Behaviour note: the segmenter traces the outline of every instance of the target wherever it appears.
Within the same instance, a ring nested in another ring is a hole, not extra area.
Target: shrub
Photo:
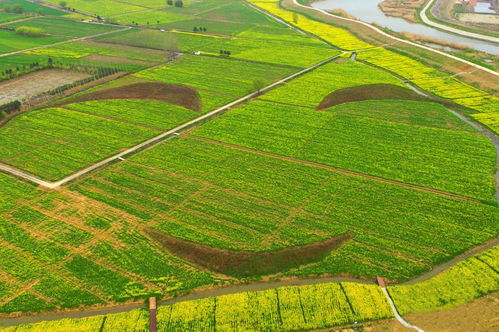
[[[16,27],[15,32],[16,34],[25,36],[34,37],[41,37],[46,35],[46,33],[44,29],[35,27],[23,26],[21,26],[17,28]]]

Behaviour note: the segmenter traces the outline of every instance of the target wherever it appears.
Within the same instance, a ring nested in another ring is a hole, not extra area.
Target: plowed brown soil
[[[355,102],[367,100],[397,99],[408,100],[427,100],[426,98],[409,89],[390,84],[371,84],[367,85],[363,85],[336,90],[325,97],[321,102],[317,108],[317,110],[322,110],[337,105],[350,102]]]
[[[143,83],[136,83],[113,88],[95,91],[72,99],[63,104],[95,100],[116,99],[148,99],[168,102],[177,105],[196,111],[201,111],[201,98],[197,90],[186,86],[156,82],[145,82]]]
[[[349,232],[333,238],[327,239],[323,241],[300,246],[272,251],[258,252],[246,251],[242,250],[240,251],[213,247],[180,239],[151,228],[148,228],[144,231],[151,237],[161,244],[164,248],[173,254],[210,270],[227,275],[247,277],[249,276],[273,274],[284,271],[288,269],[320,260],[342,244],[352,238],[353,234]]]

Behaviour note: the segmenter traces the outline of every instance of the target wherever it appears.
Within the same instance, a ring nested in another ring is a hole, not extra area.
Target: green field
[[[267,64],[263,64],[215,57],[184,55],[176,61],[169,64],[140,72],[133,76],[144,79],[168,83],[181,84],[197,89],[201,95],[203,103],[203,111],[208,111],[228,103],[233,100],[237,99],[256,90],[254,84],[254,80],[261,80],[267,85],[285,76],[289,75],[297,70],[295,68],[284,66],[274,66]]]
[[[323,43],[309,37],[298,35],[292,30],[288,28],[280,28],[270,29],[266,27],[255,27],[231,37],[222,37],[199,33],[171,32],[165,32],[145,30],[132,30],[99,38],[101,40],[112,43],[122,44],[159,49],[163,49],[169,45],[175,45],[180,51],[191,53],[198,51],[207,54],[219,55],[220,50],[231,51],[231,58],[236,58],[278,64],[282,64],[304,68],[338,54],[338,52],[328,47]],[[288,52],[291,48],[294,52]]]
[[[342,325],[351,324],[356,321],[362,323],[374,320],[394,318],[388,303],[379,286],[345,282],[300,286],[289,286],[260,291],[244,292],[175,303],[158,307],[158,331],[231,331],[238,329],[257,331],[282,331],[319,329]],[[415,305],[426,311],[432,311],[459,305],[499,289],[497,274],[493,269],[497,268],[498,246],[468,259],[424,282],[415,285],[388,287],[389,291],[399,309],[403,314],[415,311]],[[99,327],[103,332],[118,328],[122,331],[147,331],[148,312],[142,308],[125,313],[96,316],[80,319],[66,319],[50,322],[44,322],[2,329],[7,332],[51,331],[55,329],[74,329],[80,331],[94,330]],[[433,295],[427,300],[427,294]],[[482,280],[481,286],[476,282]]]
[[[62,16],[67,14],[63,12],[52,8],[51,8],[34,3],[24,0],[5,0],[0,3],[0,10],[6,6],[11,6],[20,5],[22,8],[24,13],[30,13],[46,15],[55,16]]]
[[[35,38],[0,29],[0,53],[20,52],[0,59],[0,91],[5,87],[25,103],[19,108],[1,108],[0,122],[0,208],[0,318],[143,303],[149,296],[165,299],[244,283],[341,276],[369,282],[383,276],[401,315],[453,307],[498,290],[497,248],[479,254],[422,283],[410,284],[412,280],[499,236],[499,209],[496,190],[497,150],[489,136],[462,120],[455,112],[495,129],[497,97],[459,81],[458,77],[393,51],[398,45],[371,45],[358,37],[365,31],[350,31],[312,19],[310,10],[305,16],[287,11],[288,1],[249,0],[306,33],[270,18],[240,0],[185,0],[182,8],[161,0],[65,0],[71,14],[22,0],[10,0],[4,3],[23,3],[27,12],[43,12],[25,21],[8,24],[16,15],[0,13],[4,27],[41,27],[48,36]],[[359,322],[394,318],[379,286],[343,282],[294,287],[285,287],[172,303],[159,308],[159,331],[270,331],[315,330]],[[6,331],[147,331],[148,312],[142,309],[128,313],[49,322],[10,329]],[[47,83],[31,81],[25,74],[44,68],[71,70],[95,75],[95,80],[22,100],[11,87],[34,94]],[[55,188],[31,177],[55,182],[203,115],[202,120],[153,144],[123,156]],[[250,94],[252,98],[220,112],[221,107]],[[297,72],[303,73],[271,88],[265,88]],[[13,176],[4,165],[19,169]]]
[[[0,12],[0,23],[3,23],[21,19],[27,17],[21,14],[14,14],[10,13]]]
[[[181,138],[161,145],[131,158],[129,162],[120,164],[71,186],[73,190],[127,212],[149,223],[159,230],[173,236],[218,247],[240,250],[265,251],[316,242],[350,231],[355,233],[354,239],[322,261],[287,273],[291,275],[302,275],[346,272],[351,275],[366,277],[383,275],[391,279],[402,279],[415,275],[444,260],[496,234],[497,209],[491,206],[454,199],[333,171],[191,139]],[[431,217],[425,217],[424,211],[432,211]],[[402,254],[395,256],[389,253],[396,250]]]
[[[36,38],[32,37],[17,35],[15,32],[11,31],[0,30],[0,40],[2,40],[2,44],[0,44],[0,54],[8,53],[17,51],[36,47],[54,43],[63,41],[66,39],[62,37],[55,37],[51,36],[41,37]]]
[[[0,129],[0,144],[9,149],[3,149],[0,153],[0,160],[5,163],[20,168],[49,180],[57,180],[78,170],[118,152],[123,148],[134,145],[160,133],[156,130],[144,128],[121,122],[58,108],[29,112],[19,116]],[[83,126],[87,129],[84,131],[78,130]]]
[[[66,19],[59,19],[42,17],[40,18],[35,18],[28,21],[20,22],[7,25],[7,27],[18,28],[16,27],[25,26],[34,27],[43,29],[48,34],[58,37],[82,37],[106,32],[115,30],[118,28],[103,25],[87,23],[83,23]]]

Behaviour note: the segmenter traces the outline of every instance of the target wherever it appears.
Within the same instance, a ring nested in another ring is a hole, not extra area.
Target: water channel
[[[378,6],[381,0],[321,0],[312,4],[312,7],[325,10],[342,9],[359,20],[369,23],[375,23],[379,25],[390,29],[396,32],[407,32],[457,43],[469,46],[478,50],[493,54],[499,54],[499,45],[491,42],[483,41],[454,34],[445,32],[422,24],[412,23],[401,18],[388,16],[384,14]]]

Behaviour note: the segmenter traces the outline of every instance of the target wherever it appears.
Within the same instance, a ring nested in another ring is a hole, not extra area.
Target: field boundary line
[[[343,174],[361,177],[380,182],[387,183],[404,187],[432,193],[464,200],[476,202],[481,202],[480,200],[470,197],[421,186],[375,176],[325,164],[315,162],[269,152],[259,150],[221,141],[184,133],[180,136],[197,140],[228,147],[235,149],[257,154],[288,161],[305,165],[313,166],[338,172]]]
[[[336,19],[352,22],[366,26],[380,34],[391,39],[417,47],[438,54],[481,70],[499,77],[499,73],[495,71],[463,59],[429,47],[413,42],[399,38],[389,34],[374,26],[370,24],[356,19],[352,19],[334,15],[330,13],[325,10],[320,9],[309,6],[303,5],[297,2],[297,0],[291,0],[296,6],[310,10],[314,10],[319,12],[327,16],[332,17]],[[321,22],[315,19],[314,20],[320,23]],[[284,9],[288,11],[290,10]]]
[[[279,80],[257,91],[248,94],[227,104],[171,129],[138,144],[121,152],[76,172],[58,181],[54,182],[47,181],[35,175],[4,163],[0,163],[0,170],[11,174],[45,187],[51,189],[57,188],[109,163],[122,160],[124,156],[131,154],[139,150],[153,146],[165,139],[177,136],[179,132],[187,129],[199,123],[223,112],[234,106],[258,96],[278,86],[306,73],[326,64],[333,61],[342,55],[340,54],[322,61],[310,67],[304,69]]]

